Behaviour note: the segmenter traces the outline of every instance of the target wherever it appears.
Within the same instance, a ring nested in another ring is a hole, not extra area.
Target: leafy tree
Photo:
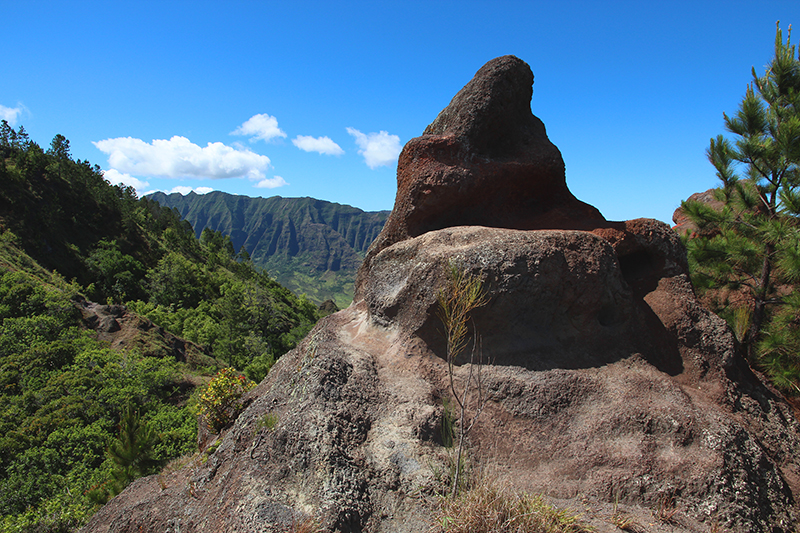
[[[157,304],[185,307],[196,307],[204,296],[204,288],[207,283],[201,266],[178,253],[169,252],[159,261],[157,266],[148,272],[147,276],[150,298]]]
[[[51,146],[47,153],[59,160],[66,160],[70,159],[70,149],[69,142],[62,134],[57,134],[51,142]]]
[[[798,352],[782,363],[776,360],[775,333],[769,326],[776,316],[797,317],[800,310],[793,286],[800,280],[800,192],[800,61],[790,40],[790,30],[785,43],[778,25],[775,42],[775,54],[761,77],[752,69],[753,78],[735,115],[724,115],[725,128],[735,137],[733,141],[721,135],[711,140],[707,155],[722,182],[715,195],[723,204],[719,211],[698,202],[683,202],[682,207],[699,228],[698,234],[687,240],[694,281],[699,289],[730,290],[744,298],[720,302],[720,312],[728,317],[737,331],[748,357],[769,369],[779,363],[780,373],[797,387],[800,372],[795,370],[794,377],[786,377],[784,369],[798,364]]]
[[[116,303],[121,303],[129,299],[139,298],[143,296],[141,281],[145,272],[143,265],[130,255],[122,253],[116,241],[101,240],[94,251],[90,254],[86,261],[87,266],[97,277],[96,290],[100,293],[89,295],[96,298],[101,294],[110,296]]]

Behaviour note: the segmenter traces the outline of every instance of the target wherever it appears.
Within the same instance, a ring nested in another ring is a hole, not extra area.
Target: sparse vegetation
[[[510,489],[484,480],[475,484],[472,488],[456,497],[442,498],[438,519],[442,533],[582,533],[590,531],[587,527],[581,524],[579,516],[568,510],[560,510],[546,503],[542,496],[515,492]]]
[[[272,412],[268,412],[263,415],[257,422],[255,431],[257,432],[265,428],[268,431],[272,431],[278,423],[279,419],[278,415]]]
[[[459,410],[458,429],[458,441],[454,459],[455,471],[452,477],[451,497],[455,497],[460,487],[465,440],[472,429],[484,407],[487,399],[482,378],[483,360],[479,337],[473,326],[472,343],[468,361],[469,365],[467,375],[460,387],[456,384],[455,369],[458,359],[469,345],[469,326],[472,311],[488,304],[488,297],[484,291],[482,282],[480,278],[462,270],[452,262],[448,268],[448,285],[438,293],[439,316],[445,328],[446,350],[450,391]],[[468,411],[472,411],[470,419]]]

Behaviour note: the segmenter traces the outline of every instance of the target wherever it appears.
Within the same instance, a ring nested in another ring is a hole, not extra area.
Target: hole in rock
[[[655,266],[650,254],[643,250],[639,250],[623,256],[619,256],[619,261],[622,274],[625,280],[632,286],[635,282],[643,279],[651,272]]]

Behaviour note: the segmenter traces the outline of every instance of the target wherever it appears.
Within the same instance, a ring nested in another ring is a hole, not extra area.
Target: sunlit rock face
[[[424,131],[423,135],[409,141],[400,155],[397,174],[398,188],[394,209],[380,237],[375,241],[370,256],[388,245],[433,230],[454,226],[475,225],[521,229],[558,228],[582,228],[604,218],[595,208],[576,199],[566,187],[564,163],[559,149],[549,141],[543,123],[531,113],[533,74],[525,62],[513,56],[502,56],[488,62]]]

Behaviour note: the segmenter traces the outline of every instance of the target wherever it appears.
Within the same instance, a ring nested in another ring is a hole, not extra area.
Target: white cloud
[[[268,189],[280,187],[288,184],[282,177],[278,176],[274,176],[273,178],[266,178],[258,182],[255,186],[257,188],[268,188]]]
[[[149,143],[133,137],[112,138],[92,143],[100,150],[108,155],[108,162],[110,167],[120,172],[132,175],[171,178],[181,178],[188,177],[218,179],[244,177],[254,180],[264,180],[266,170],[271,166],[269,158],[245,149],[236,149],[217,142],[201,147],[180,136],[173,136],[170,140],[156,139]]]
[[[149,186],[149,183],[134,177],[126,173],[122,173],[117,170],[112,168],[112,169],[103,171],[103,177],[113,185],[120,184],[126,186],[132,186],[138,193],[144,189],[144,188]]]
[[[175,186],[166,194],[179,193],[184,196],[188,194],[193,191],[192,187],[190,186]]]
[[[318,152],[319,154],[330,155],[342,155],[344,152],[341,147],[327,136],[316,138],[309,136],[299,135],[291,142],[300,149],[307,152]]]
[[[363,155],[366,163],[372,169],[381,166],[389,165],[395,162],[401,151],[400,138],[385,131],[374,133],[365,134],[353,128],[348,127],[347,132],[355,138],[355,142],[360,147],[359,154]]]
[[[235,135],[239,135],[248,136],[267,141],[276,137],[285,137],[288,135],[278,127],[278,122],[276,118],[267,114],[257,114],[249,119],[230,134]]]
[[[10,126],[14,126],[16,123],[19,116],[25,108],[23,105],[19,104],[15,108],[11,108],[0,105],[0,120],[6,120]]]
[[[193,188],[190,186],[176,186],[167,192],[167,194],[178,193],[184,196],[192,192],[199,195],[203,195],[213,191],[215,189],[208,187],[199,187]]]
[[[147,191],[139,196],[146,196],[158,192],[162,192],[166,194],[179,193],[184,196],[192,192],[201,195],[206,194],[213,191],[214,189],[207,187],[201,187],[193,188],[190,186],[176,186],[169,190],[158,190],[158,189]]]

